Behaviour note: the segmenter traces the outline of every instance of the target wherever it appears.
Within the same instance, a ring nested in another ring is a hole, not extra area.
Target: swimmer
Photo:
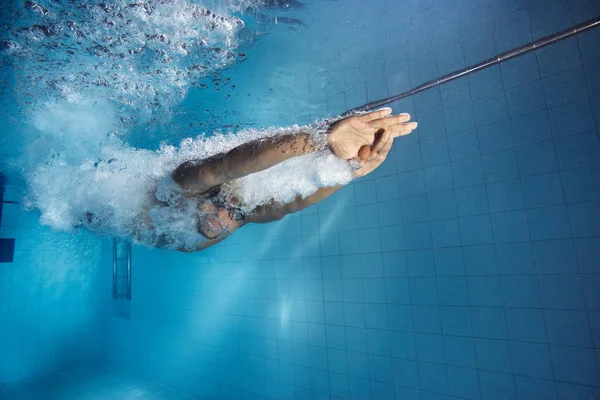
[[[241,145],[226,153],[221,153],[207,159],[188,161],[178,166],[172,174],[172,178],[182,189],[185,197],[194,199],[197,203],[199,219],[197,225],[198,232],[208,240],[194,248],[179,248],[180,251],[198,251],[222,241],[232,232],[248,223],[266,223],[282,219],[286,215],[300,211],[325,199],[343,186],[324,187],[304,198],[298,196],[292,201],[284,205],[271,200],[269,204],[258,206],[248,213],[243,212],[239,201],[234,197],[220,195],[223,187],[234,180],[272,167],[288,159],[317,151],[317,146],[309,132],[299,134],[278,136],[265,140],[252,141]],[[348,117],[332,124],[327,131],[327,144],[335,156],[347,160],[357,160],[358,168],[353,171],[353,177],[359,178],[372,172],[384,162],[391,148],[395,138],[411,133],[417,126],[417,122],[410,122],[410,115],[402,114],[393,116],[391,108],[385,108],[361,115]]]

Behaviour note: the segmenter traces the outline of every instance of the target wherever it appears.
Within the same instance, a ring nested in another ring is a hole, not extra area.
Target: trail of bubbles
[[[320,125],[279,129],[251,130],[186,139],[178,146],[163,144],[155,151],[132,148],[126,141],[127,130],[157,122],[168,122],[172,108],[185,96],[188,88],[198,80],[244,59],[245,55],[237,50],[245,23],[233,13],[262,5],[272,6],[273,0],[238,0],[216,1],[208,7],[210,0],[201,5],[184,0],[113,1],[104,3],[94,1],[49,0],[40,2],[25,1],[25,10],[17,9],[12,18],[19,23],[4,31],[0,49],[14,68],[15,93],[24,115],[24,135],[31,143],[21,154],[29,191],[25,203],[28,208],[40,210],[42,223],[61,230],[69,230],[81,225],[107,235],[127,237],[149,245],[166,244],[168,248],[193,247],[205,239],[197,232],[198,208],[196,204],[183,198],[168,176],[183,161],[202,159],[231,149],[245,142],[277,135],[305,131],[317,134]],[[233,186],[246,211],[272,200],[284,203],[298,195],[307,196],[319,187],[348,182],[352,178],[348,165],[330,154],[321,152],[289,160],[273,168],[238,180]],[[156,199],[168,201],[168,206],[157,205]]]

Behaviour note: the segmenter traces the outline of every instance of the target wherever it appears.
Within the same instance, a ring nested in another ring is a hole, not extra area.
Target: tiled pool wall
[[[317,206],[266,226],[249,226],[215,247],[192,256],[135,248],[131,319],[108,317],[108,358],[148,377],[205,398],[445,399],[450,398],[514,399],[599,398],[600,296],[600,246],[600,148],[598,125],[600,118],[600,31],[596,30],[392,105],[397,112],[411,112],[421,125],[413,135],[399,139],[383,167]],[[241,93],[222,105],[261,125],[301,123],[395,93],[600,14],[597,1],[512,1],[456,2],[412,1],[400,7],[394,2],[377,1],[364,5],[323,1],[301,12],[308,27],[294,30],[284,27],[258,42],[247,62],[230,72]]]
[[[13,185],[8,184],[3,197],[2,220],[0,227],[0,238],[14,239],[14,258],[12,262],[0,263],[0,385],[67,366],[103,358],[103,308],[100,272],[103,265],[100,240],[86,232],[68,233],[57,233],[39,225],[39,214],[24,211],[21,204],[22,196]]]

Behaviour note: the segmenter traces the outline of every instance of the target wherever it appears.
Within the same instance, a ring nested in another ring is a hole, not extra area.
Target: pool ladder
[[[114,238],[113,239],[113,299],[122,298],[131,299],[131,278],[132,274],[131,267],[132,251],[130,242]]]

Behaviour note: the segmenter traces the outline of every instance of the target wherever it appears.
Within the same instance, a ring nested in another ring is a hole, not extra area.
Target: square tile
[[[500,279],[498,276],[471,276],[467,278],[470,305],[475,306],[494,306],[503,307],[503,297]]]
[[[407,387],[418,387],[419,378],[418,369],[418,365],[416,361],[399,359],[393,359],[394,380],[394,384]]]
[[[443,332],[445,335],[466,336],[472,336],[473,334],[470,309],[469,307],[459,306],[441,306],[441,315]]]
[[[446,122],[442,111],[435,112],[436,108],[430,108],[428,109],[431,114],[425,115],[420,115],[418,119],[419,125],[418,131],[419,141],[424,141],[446,136]],[[417,103],[417,96],[434,96],[435,88],[434,90],[422,92],[416,95],[415,96],[415,103]],[[438,91],[437,101],[442,102],[439,98],[439,93]],[[441,103],[438,109],[441,110]]]
[[[514,399],[516,396],[516,392],[513,375],[482,371],[479,373],[481,390],[483,399]]]
[[[467,275],[494,275],[498,273],[498,266],[496,258],[496,253],[493,245],[483,245],[481,246],[471,246],[463,248],[463,253],[465,264],[465,270]]]
[[[477,245],[488,244],[493,242],[492,230],[490,218],[488,215],[481,215],[479,216],[471,216],[459,218],[459,223],[463,245]]]
[[[417,170],[398,174],[398,178],[401,196],[403,198],[425,194],[425,182],[423,170]]]
[[[564,203],[563,186],[560,174],[558,173],[552,173],[527,177],[521,178],[525,201],[527,208],[555,205]]]
[[[449,393],[454,396],[457,396],[461,398],[476,399],[481,399],[480,395],[479,380],[477,370],[458,367],[447,366],[449,387]]]
[[[504,300],[504,305],[508,307],[531,308],[541,308],[540,295],[540,290],[536,276],[532,275],[508,275],[501,278]]]
[[[481,127],[482,126],[507,119],[509,116],[507,102],[504,93],[497,94],[482,98],[474,102],[474,109],[477,126]],[[558,84],[553,85],[558,87]]]
[[[554,382],[550,380],[520,376],[516,376],[515,380],[518,398],[523,399],[532,400],[537,398],[541,398],[549,400],[558,400],[556,392],[556,388]]]
[[[412,250],[407,252],[407,259],[409,270],[409,276],[414,277],[430,277],[435,276],[435,266],[434,262],[433,253],[431,250]]]
[[[376,201],[385,201],[400,199],[400,192],[399,183],[396,176],[387,176],[389,177],[378,178],[375,180],[376,184]],[[372,202],[375,202],[371,196],[362,192],[366,190],[372,190],[372,186],[368,185],[361,186],[357,183],[356,188],[356,193],[357,205],[368,204]]]
[[[405,359],[416,360],[416,348],[414,334],[409,332],[394,332],[390,332],[391,342],[391,353],[392,357]]]
[[[362,291],[365,302],[372,303],[386,303],[386,280],[382,279],[362,279]]]
[[[590,324],[588,318],[587,312],[583,311],[565,310],[544,310],[548,340],[552,344],[577,346],[586,347],[593,347],[594,344],[590,330]]]
[[[410,297],[411,301],[406,304],[431,305],[435,305],[439,304],[437,289],[437,283],[435,278],[410,278]]]
[[[569,225],[569,218],[566,206],[562,205],[558,206],[542,207],[528,210],[528,217],[532,240],[539,240],[562,239],[571,237],[571,233]]]
[[[482,160],[478,157],[467,159],[452,162],[452,174],[454,186],[457,188],[478,185],[484,183],[484,171],[482,168]],[[452,187],[452,181],[450,178],[447,182],[450,186],[445,188],[448,189]],[[450,171],[446,165],[447,171]],[[443,177],[447,179],[449,177]]]
[[[497,340],[476,338],[475,341],[476,354],[477,354],[478,367],[482,370],[492,371],[497,372],[512,373],[511,356],[509,346],[509,342],[504,340]]]
[[[382,258],[384,273],[385,277],[404,277],[408,276],[408,264],[406,254],[406,252],[400,251],[396,251],[392,252],[386,252],[382,253]]]
[[[571,227],[574,237],[591,237],[600,235],[600,202],[592,202],[573,204],[569,204],[568,207],[569,215],[571,223]]]
[[[515,211],[511,211],[491,214],[495,243],[525,242],[530,241],[530,236],[528,226],[527,216],[524,210],[519,210]],[[531,213],[533,209],[528,212]]]
[[[440,248],[434,250],[434,255],[436,276],[460,276],[465,275],[465,268],[462,248],[458,247],[454,247],[450,248]]]
[[[576,202],[591,201],[600,199],[600,182],[597,178],[600,171],[600,166],[589,166],[561,172],[562,182],[567,202]]]
[[[465,277],[438,277],[437,282],[440,304],[442,305],[465,306],[469,306],[469,299],[466,281]]]
[[[389,356],[391,352],[390,332],[386,330],[367,329],[367,342],[368,350],[369,354],[372,354],[382,356]]]
[[[554,148],[552,141],[548,141],[522,147],[517,149],[517,154],[521,176],[527,176],[543,174],[558,171],[558,164]]]
[[[578,239],[574,241],[576,251],[579,264],[580,271],[584,273],[600,273],[600,263],[596,260],[600,260],[600,239],[596,238],[587,238],[585,239]]]
[[[431,248],[432,244],[431,238],[430,227],[428,222],[417,222],[419,223],[404,224],[405,236],[406,244],[406,248],[410,250],[419,249],[424,249]]]
[[[347,329],[350,327],[360,328],[364,328],[366,325],[366,321],[365,308],[363,303],[345,303],[343,307],[344,315],[344,323]],[[358,351],[357,349],[353,351]]]
[[[595,353],[593,349],[552,345],[550,347],[555,379],[560,381],[591,386],[600,386],[600,371],[599,371]]]
[[[550,240],[548,241],[533,242],[533,247],[536,261],[537,269],[540,273],[578,273],[578,264],[574,246],[572,240]]]
[[[592,399],[597,398],[598,394],[597,388],[593,387],[573,384],[562,382],[556,382],[558,397],[560,399],[571,397],[575,398],[588,399]]]
[[[594,62],[596,63],[584,65],[584,67],[589,90],[591,95],[596,95],[600,94],[600,75],[599,71],[600,62]]]
[[[352,327],[346,326],[346,336],[347,348],[348,352],[359,352],[366,353],[367,351],[366,329],[363,327]]]
[[[513,341],[533,342],[542,343],[547,341],[545,321],[544,316],[541,309],[531,309],[525,308],[521,309],[513,308],[506,308],[505,310],[508,328],[509,339]]]
[[[539,378],[550,379],[554,379],[548,344],[515,342],[510,342],[513,368],[515,374],[525,376]]]
[[[427,200],[426,195],[414,196],[416,197],[405,198],[401,200],[402,208],[402,213],[404,217],[404,221],[408,223],[417,222],[421,222],[429,220],[429,214]]]
[[[460,246],[461,238],[459,227],[457,219],[451,218],[453,219],[447,219],[430,222],[430,226],[432,238],[432,243],[434,248],[443,247]]]
[[[361,253],[367,253],[378,252],[382,250],[381,237],[379,233],[379,229],[375,228],[371,229],[363,229],[358,231],[359,239],[359,247]]]
[[[506,339],[507,336],[504,312],[502,308],[494,307],[473,307],[471,310],[471,314],[473,322],[473,329],[474,335],[478,337],[498,339]]]
[[[375,202],[371,204],[363,205],[356,207],[356,211],[358,216],[357,223],[358,224],[357,228],[361,230],[364,229],[375,228],[379,227],[378,220],[373,218],[365,218],[368,216],[374,215],[378,215],[378,206]]]
[[[427,167],[447,163],[450,161],[447,138],[445,136],[443,137],[437,138],[426,141],[421,141],[421,151],[423,166]]]
[[[439,334],[442,333],[441,322],[440,310],[438,306],[415,305],[413,306],[414,316],[414,328],[415,332]]]
[[[365,304],[366,326],[367,328],[376,329],[388,329],[392,322],[388,323],[388,307],[384,304]]]
[[[387,226],[398,225],[402,224],[403,220],[402,209],[399,205],[397,200],[391,200],[393,201],[379,202],[377,204],[378,222],[381,227]],[[349,230],[345,227],[342,229],[343,220],[342,222],[343,216],[340,209],[338,220],[338,230]],[[354,222],[357,224],[357,218],[358,217],[354,216]],[[355,229],[358,227],[356,226],[353,228]]]
[[[386,278],[384,284],[384,288],[383,293],[386,297],[388,303],[399,304],[411,304],[410,287],[410,283],[408,278]]]
[[[486,182],[495,182],[505,180],[515,179],[519,177],[519,167],[517,163],[517,158],[515,150],[506,150],[482,156],[482,161]]]
[[[561,105],[588,97],[588,91],[586,82],[584,72],[582,67],[576,67],[566,71],[546,78],[542,80],[546,101],[548,107],[556,107]]]
[[[595,130],[595,119],[592,104],[588,98],[565,104],[558,107],[549,109],[548,113],[554,137],[559,137],[568,136],[588,131]],[[564,115],[568,115],[572,118],[565,119]]]
[[[431,334],[417,333],[415,336],[418,357],[419,361],[430,362],[442,364],[445,363],[443,336],[438,334]]]
[[[367,204],[376,203],[377,199],[377,190],[379,187],[382,193],[388,190],[388,186],[386,185],[390,183],[390,178],[382,178],[379,180],[363,180],[358,182],[354,184],[355,189],[355,193],[356,205],[363,205]]]
[[[413,314],[412,307],[408,305],[393,305],[389,304],[388,307],[389,325],[389,329],[393,330],[402,331],[411,331],[414,329],[413,318]]]
[[[556,150],[560,169],[568,169],[596,164],[600,155],[600,140],[596,131],[592,131],[567,137],[556,140]]]
[[[491,153],[512,148],[514,147],[513,136],[509,120],[505,120],[478,128],[479,139],[481,152],[483,154]]]
[[[419,144],[414,145],[406,146],[398,146],[397,149],[396,158],[397,168],[400,173],[422,168],[422,162],[420,148]]]
[[[444,115],[446,123],[446,131],[448,135],[451,135],[470,130],[475,129],[475,116],[473,103],[469,102],[466,102],[459,105],[453,106],[444,110]]]
[[[391,358],[373,355],[369,355],[369,364],[370,374],[371,380],[375,380],[380,382],[393,383],[393,371],[392,362]]]
[[[452,173],[453,169],[450,168],[448,164],[443,164],[445,165],[441,165],[425,168],[423,171],[425,180],[425,184],[427,193],[438,192],[448,190],[453,188]]]
[[[541,82],[535,81],[507,90],[506,93],[506,100],[508,108],[508,112],[511,117],[515,117],[545,109],[546,105],[543,88]]]
[[[459,216],[465,216],[483,214],[489,213],[487,192],[484,185],[479,185],[456,189],[455,193],[457,208]]]
[[[420,362],[418,364],[420,385],[422,389],[425,388],[429,391],[444,394],[448,393],[448,386],[446,368],[444,365],[430,363]]]
[[[456,205],[456,201],[455,196],[453,191],[447,191],[443,192],[432,193],[427,195],[429,214],[429,216],[432,220],[448,218],[454,218],[457,216]]]
[[[472,368],[476,368],[477,366],[474,340],[469,337],[462,337],[446,335],[444,338],[446,361],[448,365]]]
[[[504,52],[532,41],[531,23],[528,10],[513,8],[507,15],[503,15],[496,19],[495,34],[498,52]]]
[[[397,225],[393,226],[383,226],[380,228],[381,236],[381,250],[385,252],[402,250],[406,248],[404,233],[404,230],[402,229],[402,225]]]
[[[447,136],[450,157],[452,161],[455,161],[474,157],[480,155],[480,151],[478,134],[475,129],[471,129],[449,135]]]
[[[600,310],[600,294],[597,289],[600,282],[600,275],[597,274],[593,275],[589,275],[583,282],[584,291],[586,299],[586,303],[589,310]]]
[[[523,192],[520,180],[508,180],[510,181],[505,181],[486,185],[488,201],[489,201],[490,212],[499,212],[523,209],[525,206],[523,199]]]
[[[536,112],[511,118],[511,124],[515,146],[521,146],[546,141],[552,138],[552,130],[548,113],[545,109],[541,111]]]
[[[553,309],[561,309],[586,310],[585,299],[580,278],[578,275],[563,275],[539,275],[539,282],[543,307]]]

